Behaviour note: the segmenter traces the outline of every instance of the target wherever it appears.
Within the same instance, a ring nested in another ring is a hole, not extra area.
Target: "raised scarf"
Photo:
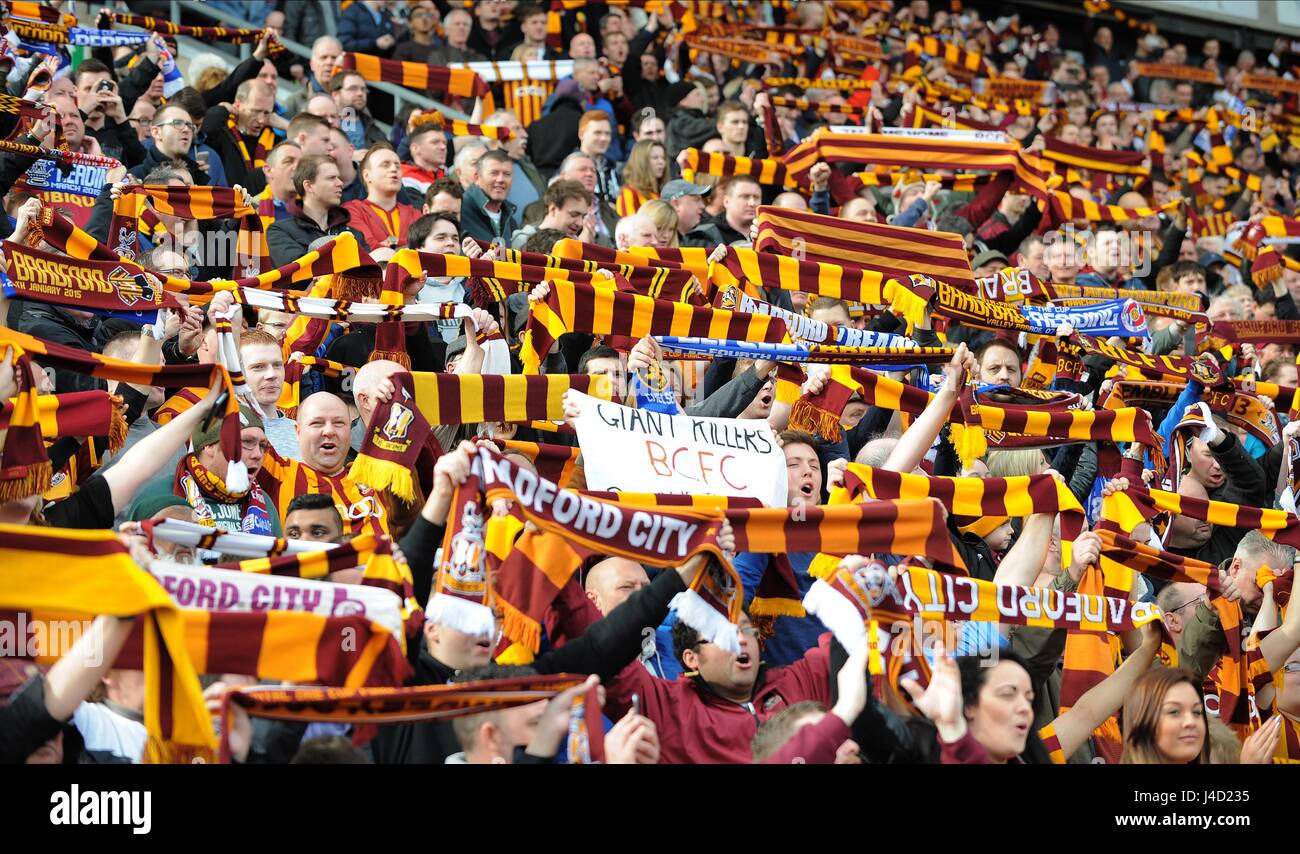
[[[385,82],[419,90],[441,92],[452,96],[484,99],[482,115],[489,115],[495,111],[491,91],[486,82],[476,73],[468,69],[429,65],[423,63],[396,61],[360,53],[347,52],[342,55],[336,68],[356,72],[369,82]]]
[[[711,264],[709,278],[720,292],[738,286],[754,296],[762,296],[761,288],[798,291],[869,305],[889,305],[914,324],[921,321],[930,291],[925,288],[914,289],[909,278],[893,279],[887,273],[853,265],[839,264],[832,247],[812,247],[791,241],[789,249],[800,246],[806,251],[812,248],[817,254],[806,258],[789,256],[784,242],[786,233],[783,226],[772,226],[770,238],[779,245],[776,251],[757,251],[746,248],[729,247],[722,262]],[[784,313],[760,310],[760,313],[786,317]],[[809,321],[805,319],[798,324],[801,329]],[[764,231],[760,224],[760,243]]]
[[[232,470],[227,473],[226,481],[239,483],[236,469],[242,469],[240,436],[239,405],[228,373],[219,365],[204,363],[157,366],[140,365],[127,361],[114,359],[57,343],[44,341],[8,328],[0,327],[0,344],[16,345],[43,366],[72,371],[108,380],[117,380],[137,385],[170,387],[201,386],[205,392],[219,381],[228,392],[225,410],[219,416],[223,421],[220,440],[223,454],[231,464]]]
[[[779,307],[741,292],[739,288],[725,286],[716,294],[714,303],[717,307],[749,313],[766,314],[783,319],[792,338],[811,343],[855,347],[874,347],[915,348],[919,346],[914,340],[906,336],[851,327],[827,324],[802,314]]]
[[[532,304],[519,355],[525,374],[538,373],[542,361],[562,335],[571,331],[639,339],[649,335],[685,336],[780,344],[787,339],[785,323],[774,318],[657,300],[636,294],[595,288],[587,285],[555,281],[545,299]]]
[[[270,535],[272,530],[264,493],[255,481],[249,483],[248,488],[242,491],[229,489],[220,476],[202,466],[194,453],[189,453],[179,462],[174,477],[173,490],[189,503],[198,522],[206,526],[216,527],[215,514],[208,502],[240,506],[241,512],[240,530],[245,533]]]
[[[1115,493],[1103,499],[1103,517],[1116,523],[1123,531],[1130,532],[1141,522],[1154,520],[1162,513],[1185,516],[1214,525],[1258,530],[1263,535],[1277,542],[1300,548],[1300,518],[1283,510],[1260,508],[1186,496],[1158,489],[1145,489],[1131,486],[1127,491]]]
[[[142,651],[137,668],[145,672],[144,723],[148,735],[143,758],[147,763],[211,761],[217,744],[202,696],[198,674],[190,658],[181,612],[159,583],[134,563],[114,532],[0,525],[0,561],[5,567],[6,584],[0,586],[0,607],[93,617],[102,614],[118,617],[140,616]]]
[[[951,360],[953,350],[942,347],[891,347],[826,345],[801,342],[785,344],[765,344],[704,338],[661,336],[656,338],[663,348],[665,357],[671,359],[724,357],[746,359],[765,359],[785,362],[835,364],[856,364],[876,370],[893,371],[910,370],[926,365],[942,365]]]
[[[179,308],[180,304],[173,295],[164,290],[161,282],[157,277],[145,272],[136,273],[115,262],[76,259],[28,248],[6,241],[3,248],[9,275],[5,283],[5,295],[96,311],[148,311],[160,308]]]
[[[870,223],[858,223],[823,215],[768,206],[760,206],[756,218],[758,236],[753,248],[759,252],[775,252],[809,260],[864,268],[904,281],[914,274],[921,274],[970,290],[974,289],[973,275],[962,237],[954,233]]]
[[[0,455],[0,502],[17,500],[46,492],[51,486],[53,472],[43,439],[41,421],[38,408],[38,391],[32,379],[32,358],[19,344],[10,342],[2,345],[4,352],[0,357],[12,365],[16,394],[9,415]]]
[[[1037,513],[1061,514],[1062,567],[1068,566],[1073,541],[1082,530],[1084,519],[1083,508],[1067,487],[1050,475],[1041,475],[980,479],[903,474],[861,464],[849,464],[845,472],[844,485],[832,491],[830,504],[868,499],[887,500],[928,497],[937,499],[952,513],[958,516],[975,517],[993,516],[1022,518]]]
[[[771,157],[762,159],[730,155],[717,152],[703,152],[696,148],[686,149],[687,161],[682,171],[684,180],[694,181],[697,174],[722,178],[739,175],[751,177],[763,185],[791,188],[798,186],[784,163]]]
[[[735,652],[739,647],[735,623],[740,615],[742,584],[715,539],[722,520],[718,514],[678,510],[637,510],[563,490],[481,445],[474,466],[487,503],[506,497],[537,530],[526,530],[500,566],[496,583],[497,600],[505,617],[504,631],[512,640],[535,652],[539,648],[541,619],[549,605],[586,556],[593,553],[618,555],[657,567],[679,567],[695,555],[706,553],[714,558],[686,591],[674,598],[673,606],[680,618],[707,639]],[[470,508],[483,502],[471,498],[463,507]],[[461,513],[463,508],[453,506],[451,513]]]
[[[1039,335],[1054,335],[1061,325],[1068,324],[1080,333],[1093,336],[1149,337],[1142,308],[1135,300],[1121,299],[1074,307],[1013,304],[972,295],[944,282],[937,282],[933,307],[937,313],[970,326],[987,329],[1009,329]]]
[[[509,141],[517,137],[509,128],[502,126],[493,126],[481,124],[474,124],[461,120],[449,120],[439,112],[435,110],[415,112],[408,121],[415,127],[431,124],[450,133],[454,137],[478,136],[499,141]]]
[[[587,677],[559,674],[442,685],[382,688],[252,687],[226,693],[222,706],[222,738],[220,752],[221,762],[228,762],[230,758],[228,742],[224,735],[232,730],[234,707],[241,708],[252,717],[291,721],[357,724],[355,738],[364,740],[367,735],[373,735],[374,725],[423,721],[443,721],[460,717],[519,707],[551,699],[557,694],[582,683]],[[589,728],[589,760],[600,751],[596,742],[603,734],[599,726]],[[599,718],[599,708],[583,697],[586,720]]]
[[[336,297],[357,300],[378,295],[381,287],[380,269],[359,246],[352,232],[344,232],[292,262],[264,273],[234,280],[195,281],[169,276],[159,276],[166,290],[201,297],[222,290],[245,288],[269,289],[328,276]],[[133,275],[147,272],[132,260],[116,255],[100,242],[46,205],[42,210],[41,222],[36,224],[41,238],[73,258],[116,262]]]
[[[69,437],[103,437],[107,439],[109,451],[115,453],[124,445],[128,427],[123,416],[123,400],[118,396],[97,390],[59,394],[40,395],[35,398],[37,419],[42,437],[46,440]],[[0,429],[8,429],[20,402],[17,398],[0,404]],[[25,401],[21,401],[22,407],[29,404]]]
[[[1184,381],[1194,381],[1208,387],[1217,387],[1224,384],[1223,362],[1212,354],[1202,354],[1196,357],[1178,356],[1154,356],[1132,349],[1115,347],[1106,340],[1076,333],[1070,338],[1070,343],[1077,347],[1086,355],[1099,355],[1136,369],[1144,375],[1159,378],[1169,375]]]
[[[146,30],[171,35],[187,36],[200,41],[221,42],[235,44],[254,43],[260,41],[264,33],[262,28],[233,28],[213,26],[191,26],[178,24],[166,19],[109,11],[107,13],[112,22],[139,27]],[[270,51],[275,54],[286,49],[273,39],[270,44]]]

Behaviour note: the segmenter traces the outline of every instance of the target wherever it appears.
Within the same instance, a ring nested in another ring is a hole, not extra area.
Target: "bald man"
[[[258,476],[259,483],[273,498],[277,507],[287,508],[294,497],[304,494],[325,494],[331,496],[342,518],[347,521],[354,536],[367,532],[389,534],[385,504],[380,494],[364,484],[357,484],[348,477],[347,464],[351,433],[351,415],[343,400],[327,392],[318,392],[303,400],[298,408],[296,431],[301,459],[287,459],[272,449],[266,456]]]
[[[1176,647],[1185,627],[1186,622],[1191,618],[1196,605],[1201,601],[1206,591],[1206,586],[1194,583],[1171,582],[1163,588],[1157,598],[1157,604],[1161,611],[1163,620]]]
[[[620,557],[610,557],[593,566],[587,573],[585,587],[587,597],[604,616],[621,604],[633,593],[649,584],[649,579],[643,566],[638,562]]]
[[[353,396],[362,424],[368,428],[376,408],[391,399],[396,389],[391,379],[395,374],[404,373],[409,370],[397,362],[386,360],[376,360],[367,363],[358,370],[353,381]],[[428,495],[433,483],[433,467],[442,452],[441,436],[436,428],[425,438],[425,449],[418,457],[415,464],[415,472],[423,494]]]
[[[608,557],[591,567],[587,572],[584,584],[586,595],[601,616],[605,616],[622,604],[634,593],[650,584],[645,568],[638,562],[620,557]],[[682,671],[673,651],[671,629],[674,619],[671,615],[655,631],[653,644],[648,635],[643,638],[641,663],[651,673],[664,679],[674,679]]]

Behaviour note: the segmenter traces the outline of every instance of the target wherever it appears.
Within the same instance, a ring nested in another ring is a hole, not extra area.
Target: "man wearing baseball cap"
[[[185,499],[193,510],[195,521],[228,533],[250,533],[282,537],[282,530],[277,509],[255,480],[268,446],[261,417],[251,409],[241,404],[240,408],[242,459],[249,471],[250,488],[243,492],[234,492],[227,487],[220,474],[226,471],[227,463],[220,446],[221,419],[211,419],[197,428],[191,436],[192,452],[186,455],[177,466],[173,487],[174,493]]]
[[[702,219],[705,207],[704,196],[710,192],[711,188],[697,185],[683,179],[675,179],[667,183],[661,191],[660,198],[672,207],[677,216],[677,228],[679,241],[685,238],[688,233],[697,228]],[[695,245],[682,242],[682,245]]]

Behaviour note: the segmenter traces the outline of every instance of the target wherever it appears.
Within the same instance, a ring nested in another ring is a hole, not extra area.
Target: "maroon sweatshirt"
[[[766,759],[762,764],[834,764],[837,752],[841,744],[850,739],[851,731],[848,725],[835,715],[828,712],[816,723],[803,726],[775,753]]]
[[[742,705],[720,697],[697,677],[681,676],[673,682],[652,676],[638,660],[628,666],[609,684],[606,714],[615,721],[629,709],[632,692],[640,695],[642,713],[656,723],[661,750],[660,764],[752,764],[751,742],[758,725],[794,703],[812,700],[830,707],[829,632],[797,662],[784,667],[760,670],[751,703]]]

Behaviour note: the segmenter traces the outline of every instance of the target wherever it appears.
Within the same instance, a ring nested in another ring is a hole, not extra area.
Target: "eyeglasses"
[[[759,630],[755,627],[749,624],[748,626],[738,627],[738,631],[743,635],[755,640],[759,639]],[[702,646],[711,642],[700,638],[698,644]]]
[[[178,278],[185,278],[189,276],[189,270],[180,268],[162,268],[154,271],[161,275]]]
[[[164,122],[156,123],[152,126],[161,128],[166,127],[173,127],[179,129],[186,129],[192,132],[195,131],[197,126],[192,122],[185,120],[176,119]]]
[[[1176,613],[1190,605],[1197,604],[1202,600],[1199,596],[1185,602],[1181,605],[1174,608],[1170,609],[1165,613]]]
[[[265,451],[268,449],[270,443],[265,440],[255,440],[251,439],[241,441],[242,448],[246,451],[260,450]]]

